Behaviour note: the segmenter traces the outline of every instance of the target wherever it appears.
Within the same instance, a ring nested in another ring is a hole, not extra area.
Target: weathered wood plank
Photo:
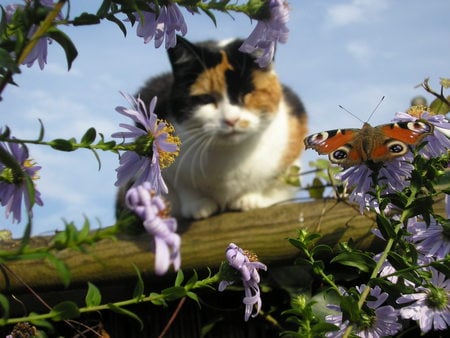
[[[301,203],[293,203],[245,212],[231,212],[218,215],[200,221],[182,222],[179,227],[182,232],[182,269],[185,271],[207,267],[216,268],[224,258],[224,250],[229,243],[233,242],[258,254],[259,259],[266,264],[293,259],[298,251],[287,242],[286,237],[295,237],[299,228],[304,228],[322,233],[324,243],[335,244],[352,238],[362,248],[366,248],[374,244],[375,239],[369,230],[375,225],[373,217],[360,214],[358,209],[334,200],[326,200]],[[137,237],[122,236],[116,241],[104,240],[89,248],[87,254],[64,249],[58,256],[67,263],[72,275],[72,286],[89,281],[100,284],[132,277],[136,274],[132,264],[136,265],[144,275],[152,275],[154,256],[151,250],[152,238],[145,234]],[[52,264],[48,262],[26,261],[11,262],[7,266],[33,288],[45,289],[60,288],[62,284]],[[12,289],[21,289],[23,284],[11,276],[9,283]],[[0,278],[0,286],[3,290],[6,286],[4,278]]]

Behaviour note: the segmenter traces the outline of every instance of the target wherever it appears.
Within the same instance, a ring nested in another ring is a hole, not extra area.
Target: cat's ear
[[[182,64],[187,62],[191,62],[195,57],[198,52],[196,46],[191,43],[187,40],[177,35],[177,42],[174,47],[167,50],[169,57],[169,59],[172,65],[177,64]]]
[[[191,66],[195,63],[201,62],[202,59],[205,58],[205,51],[182,37],[177,35],[177,43],[175,47],[168,49],[169,60],[175,72],[177,67],[183,67],[187,65]]]
[[[177,43],[175,47],[168,49],[168,54],[170,62],[172,66],[173,73],[176,77],[179,73],[183,77],[187,75],[185,71],[187,70],[194,71],[192,70],[200,71],[201,69],[205,69],[220,61],[221,55],[208,48],[206,44],[204,45],[197,44],[195,45],[180,36],[177,36]],[[188,72],[193,74],[195,72]]]

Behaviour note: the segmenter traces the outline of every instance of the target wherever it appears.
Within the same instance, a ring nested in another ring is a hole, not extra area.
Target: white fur
[[[200,107],[190,119],[179,124],[174,123],[175,129],[182,142],[180,155],[172,165],[163,171],[164,177],[169,187],[169,197],[174,215],[190,218],[205,218],[216,212],[227,209],[238,210],[246,210],[268,206],[294,196],[292,189],[280,181],[279,175],[284,171],[280,163],[288,142],[288,113],[284,102],[281,102],[278,113],[259,116],[252,112],[233,105],[225,98],[218,105],[210,104]],[[234,122],[234,126],[227,125]]]

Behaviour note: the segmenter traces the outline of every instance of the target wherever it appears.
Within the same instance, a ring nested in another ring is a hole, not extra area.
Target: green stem
[[[79,312],[80,314],[84,313],[101,311],[111,309],[111,305],[118,307],[124,307],[135,304],[145,302],[152,302],[164,300],[168,296],[163,294],[152,294],[142,298],[134,298],[126,300],[113,303],[99,305],[79,308]],[[2,322],[2,325],[17,324],[15,323],[34,321],[38,320],[51,319],[55,317],[55,313],[50,312],[43,314],[38,314],[27,316],[7,319]],[[206,287],[210,287],[210,285],[217,283],[220,279],[218,273],[201,281],[198,281],[189,287],[185,287],[186,291]]]
[[[70,141],[66,141],[70,143],[71,151],[79,149],[100,150],[123,151],[129,150],[134,151],[137,145],[132,144],[128,145],[122,144],[118,144],[111,146],[105,143],[101,144],[95,144],[77,143]],[[43,145],[52,147],[57,150],[61,150],[54,147],[58,144],[54,141],[29,140],[23,139],[25,140],[19,139],[12,139],[8,138],[0,140],[9,143],[22,143],[38,145]]]
[[[369,281],[377,277],[380,271],[383,264],[386,260],[390,251],[391,251],[393,245],[396,240],[392,238],[389,238],[383,251],[369,279]],[[358,309],[361,309],[367,298],[370,292],[370,288],[368,284],[361,294],[358,303]],[[400,222],[395,226],[394,231],[397,235],[406,220],[407,216],[404,211],[401,216]],[[352,326],[350,324],[347,328],[342,338],[348,338],[352,330]],[[409,201],[414,200],[414,196],[410,196]]]

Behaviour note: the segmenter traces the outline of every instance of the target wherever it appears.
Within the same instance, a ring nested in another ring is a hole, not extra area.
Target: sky
[[[439,77],[450,77],[450,47],[448,19],[450,4],[448,0],[309,0],[290,0],[289,38],[286,44],[279,44],[275,58],[275,68],[282,82],[299,94],[309,114],[309,129],[311,133],[338,128],[359,128],[363,124],[337,106],[342,105],[365,122],[383,95],[384,100],[370,121],[372,125],[389,123],[396,112],[405,110],[414,96],[423,95],[431,102],[432,96],[416,86],[429,76],[431,85],[438,89]],[[8,125],[16,138],[35,139],[39,132],[39,118],[44,123],[45,139],[81,137],[88,128],[93,127],[108,139],[113,132],[120,130],[118,124],[127,121],[115,111],[115,106],[128,105],[118,91],[134,94],[147,78],[169,70],[170,66],[164,48],[155,49],[153,43],[144,44],[142,39],[136,36],[135,28],[126,22],[128,33],[126,38],[115,24],[106,21],[96,26],[60,27],[72,40],[80,53],[68,73],[64,54],[56,42],[49,46],[47,64],[42,71],[36,63],[32,68],[22,67],[22,73],[14,78],[19,87],[7,86],[0,104],[0,127]],[[87,217],[93,226],[107,226],[114,223],[115,181],[118,156],[110,153],[100,153],[101,169],[91,152],[83,150],[68,153],[56,151],[44,146],[29,146],[31,156],[42,168],[36,183],[45,206],[34,208],[33,235],[51,235],[55,230],[64,228],[64,221],[72,221],[80,227]],[[182,9],[188,28],[186,38],[194,42],[209,39],[246,38],[257,24],[241,14],[225,15],[216,12],[217,28],[206,15],[193,15]],[[73,15],[86,11],[95,12],[101,0],[78,0],[71,3]],[[15,237],[21,237],[25,224],[24,220],[19,225],[4,217],[4,210],[0,210],[0,228],[10,229]],[[319,158],[315,151],[309,150],[302,156],[303,170],[309,170],[308,162]],[[2,5],[21,1],[1,0]]]

